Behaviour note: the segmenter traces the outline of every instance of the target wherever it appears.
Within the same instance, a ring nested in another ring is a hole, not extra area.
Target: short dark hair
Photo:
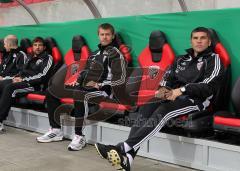
[[[115,30],[113,26],[111,24],[107,23],[104,23],[98,26],[98,34],[99,32],[100,27],[101,28],[105,30],[109,30],[107,29],[111,30],[112,34],[115,34]]]
[[[193,34],[194,33],[199,32],[203,32],[207,34],[208,38],[210,38],[210,33],[208,29],[209,28],[202,27],[198,27],[194,29],[193,29],[191,33],[191,39]]]
[[[45,40],[41,37],[35,37],[32,42],[32,44],[37,42],[41,42],[45,47],[46,45]]]

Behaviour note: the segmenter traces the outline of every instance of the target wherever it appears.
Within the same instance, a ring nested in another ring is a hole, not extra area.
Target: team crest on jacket
[[[158,66],[150,66],[148,70],[148,74],[152,80],[153,79],[158,75],[158,74],[160,70],[160,67]]]
[[[200,71],[203,65],[203,64],[202,60],[201,62],[197,63],[197,69]]]
[[[36,62],[36,65],[39,65],[42,61],[43,63],[42,59],[38,59]]]

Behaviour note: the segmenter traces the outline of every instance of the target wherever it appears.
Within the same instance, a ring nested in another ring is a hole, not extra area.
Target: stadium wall
[[[122,1],[117,0],[92,0],[96,7],[99,11],[102,17],[114,17],[136,15],[157,14],[162,13],[181,12],[181,8],[178,1],[179,0],[120,0]],[[90,19],[94,18],[94,17],[83,0],[52,0],[49,2],[44,2],[45,0],[23,0],[27,3],[31,1],[32,2],[38,2],[42,1],[42,3],[29,4],[28,7],[34,12],[40,23],[57,22],[61,22],[84,19]],[[7,8],[0,8],[0,26],[24,25],[35,24],[34,20],[31,17],[25,10],[22,6],[15,6]],[[239,0],[228,0],[230,1],[222,0],[185,0],[187,6],[189,11],[202,10],[217,9],[237,7],[240,7]],[[4,2],[4,6],[6,7],[6,4]]]
[[[137,64],[137,57],[141,51],[148,43],[149,34],[154,30],[161,30],[165,32],[169,41],[177,55],[184,53],[184,49],[190,48],[190,33],[192,29],[198,26],[202,26],[214,28],[218,33],[223,43],[229,52],[232,62],[232,68],[233,82],[239,75],[239,70],[240,60],[239,56],[240,52],[239,45],[239,41],[240,33],[238,29],[240,25],[237,21],[240,14],[240,9],[235,9],[215,10],[180,13],[159,14],[123,17],[116,17],[100,19],[93,19],[70,22],[35,25],[8,27],[0,27],[0,38],[2,38],[8,34],[15,34],[20,38],[27,37],[31,39],[36,36],[41,36],[46,37],[51,36],[55,38],[59,45],[61,51],[64,55],[71,46],[71,40],[74,35],[81,34],[86,38],[88,44],[92,50],[96,49],[98,41],[97,32],[97,27],[100,23],[107,22],[111,23],[115,26],[117,31],[121,34],[126,44],[131,48],[135,67]]]

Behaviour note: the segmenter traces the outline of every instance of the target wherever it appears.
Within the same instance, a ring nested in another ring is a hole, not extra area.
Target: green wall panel
[[[96,49],[98,41],[97,32],[97,27],[100,23],[109,22],[113,24],[118,32],[120,32],[125,41],[132,49],[132,53],[134,60],[134,65],[137,66],[137,57],[141,51],[147,44],[149,35],[151,31],[159,29],[165,32],[169,41],[177,55],[184,53],[184,49],[190,47],[190,33],[192,29],[198,26],[213,27],[218,33],[220,38],[230,54],[232,61],[232,66],[233,82],[239,75],[240,57],[240,24],[239,20],[240,14],[240,9],[226,9],[222,10],[200,11],[193,12],[181,13],[147,15],[124,17],[119,17],[99,19],[93,19],[62,23],[47,24],[23,26],[7,27],[0,27],[0,38],[2,38],[8,34],[15,34],[20,38],[27,37],[31,39],[37,36],[41,36],[45,37],[50,36],[54,37],[59,45],[64,55],[71,46],[71,40],[74,35],[79,34],[83,35],[86,38],[87,42],[92,50]]]

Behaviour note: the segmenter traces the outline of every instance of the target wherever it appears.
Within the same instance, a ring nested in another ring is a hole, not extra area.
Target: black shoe
[[[101,158],[106,159],[108,159],[108,154],[112,148],[113,149],[117,147],[110,145],[106,145],[98,143],[97,144],[96,142],[95,147],[98,153],[101,157]]]
[[[110,152],[108,154],[108,159],[109,161],[112,165],[113,166],[118,170],[125,171],[130,171],[130,166],[129,159],[119,151],[118,150],[115,146],[115,149],[110,150]]]

